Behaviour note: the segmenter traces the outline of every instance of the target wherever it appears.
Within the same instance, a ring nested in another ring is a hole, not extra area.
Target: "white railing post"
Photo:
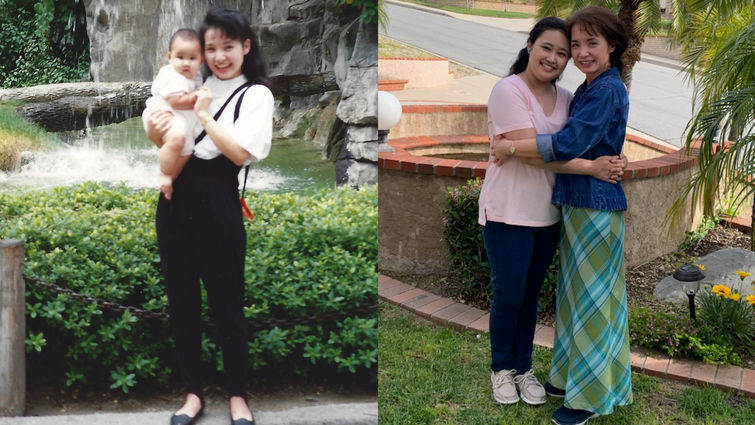
[[[23,241],[16,239],[0,240],[0,416],[18,416],[23,415],[25,408],[25,284],[23,277],[24,245]]]

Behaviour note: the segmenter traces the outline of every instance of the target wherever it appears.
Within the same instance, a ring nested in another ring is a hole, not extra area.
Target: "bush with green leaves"
[[[483,180],[474,179],[461,186],[447,188],[445,199],[446,203],[443,220],[444,228],[444,240],[449,252],[451,264],[450,270],[460,282],[459,293],[463,297],[481,300],[489,300],[491,296],[490,275],[490,267],[485,250],[481,229],[478,223],[478,201]]]
[[[75,0],[54,1],[50,0],[3,0],[0,9],[0,56],[4,59],[0,62],[0,88],[21,87],[42,84],[87,80],[90,61],[89,52],[89,42],[86,29],[86,13],[83,1]]]
[[[700,360],[713,364],[741,364],[741,356],[743,352],[721,337],[716,331],[699,320],[693,321],[683,312],[654,311],[647,307],[641,307],[630,311],[629,318],[629,325],[631,344],[640,346],[644,348],[658,350],[671,357],[677,357]]]
[[[248,239],[245,269],[245,315],[252,323],[270,318],[298,319],[330,313],[345,313],[376,302],[377,214],[377,190],[328,189],[305,194],[249,194],[246,199],[257,219],[245,222]],[[18,238],[25,241],[25,274],[92,297],[157,312],[167,311],[167,299],[160,270],[154,226],[155,192],[87,183],[50,191],[0,195],[0,238]],[[58,295],[27,282],[27,351],[59,366],[66,384],[107,381],[111,387],[126,392],[139,382],[163,382],[171,375],[173,352],[168,323],[100,308],[95,304],[78,301],[65,294]],[[338,372],[371,373],[377,364],[377,320],[375,314],[347,314],[340,319],[309,320],[303,325],[284,326],[255,331],[250,335],[249,356],[251,369],[282,367],[303,374],[325,367]],[[213,336],[215,328],[205,327],[202,343],[203,360],[221,370],[223,360]],[[203,305],[203,317],[208,317],[206,300]]]
[[[755,351],[755,310],[746,299],[742,298],[740,294],[725,285],[714,285],[710,287],[704,287],[699,293],[697,304],[699,311],[699,319],[716,332],[719,338],[731,345],[750,352]]]
[[[444,229],[444,240],[449,252],[452,267],[450,272],[458,283],[458,295],[470,299],[489,304],[492,293],[490,282],[490,267],[485,250],[481,227],[478,223],[479,197],[482,184],[482,180],[474,179],[461,186],[448,188],[445,197],[446,204],[443,221]],[[539,301],[539,307],[541,311],[554,308],[559,266],[558,255],[555,255],[549,267],[543,284]]]

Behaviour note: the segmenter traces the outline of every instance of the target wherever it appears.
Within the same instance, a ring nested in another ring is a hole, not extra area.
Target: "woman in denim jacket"
[[[629,405],[632,401],[630,359],[624,262],[623,255],[625,196],[621,185],[604,182],[587,175],[557,174],[551,202],[561,206],[563,226],[559,252],[560,264],[554,346],[548,382],[545,387],[548,395],[565,397],[564,405],[553,414],[553,422],[560,425],[577,425],[586,423],[591,417],[613,413],[614,406]],[[627,90],[620,77],[621,57],[628,43],[626,32],[614,14],[604,8],[588,7],[577,12],[568,19],[566,25],[571,38],[571,54],[575,64],[586,76],[586,80],[575,92],[565,128],[553,134],[538,134],[536,138],[513,140],[502,138],[495,144],[494,153],[500,163],[510,156],[542,158],[544,162],[577,158],[594,159],[604,155],[620,155],[624,143],[629,104]]]

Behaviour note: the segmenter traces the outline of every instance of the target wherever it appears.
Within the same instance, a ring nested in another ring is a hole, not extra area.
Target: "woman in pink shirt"
[[[483,226],[483,235],[491,270],[491,281],[493,293],[490,318],[491,360],[493,396],[498,403],[515,404],[521,399],[532,406],[546,403],[546,392],[532,372],[532,356],[539,292],[556,249],[560,231],[560,210],[550,202],[556,173],[585,174],[614,183],[610,176],[622,174],[627,160],[614,156],[606,156],[593,160],[576,159],[566,162],[552,162],[546,165],[543,161],[513,157],[500,164],[491,156],[479,201],[479,223]],[[570,46],[563,19],[549,17],[539,21],[530,32],[526,48],[522,49],[508,76],[500,80],[493,88],[488,102],[488,128],[490,140],[503,136],[509,139],[534,138],[537,133],[551,134],[561,129],[567,121],[572,94],[556,84],[570,57]]]

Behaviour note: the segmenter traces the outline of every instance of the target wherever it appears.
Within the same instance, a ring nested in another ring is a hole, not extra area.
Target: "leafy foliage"
[[[383,10],[383,0],[336,0],[338,4],[343,5],[350,5],[350,6],[362,8],[362,13],[361,18],[368,23],[374,23],[384,19],[385,16]]]
[[[671,357],[678,357],[701,360],[713,364],[741,364],[741,358],[737,348],[722,338],[720,334],[703,322],[694,322],[686,316],[679,317],[681,313],[674,313],[661,311],[655,312],[645,306],[630,311],[629,324],[631,343],[649,349],[659,350]]]
[[[711,288],[700,291],[698,304],[700,312],[700,319],[718,334],[720,339],[743,350],[751,351],[755,349],[755,309],[741,296],[724,285],[716,285]]]
[[[691,211],[702,205],[705,214],[712,215],[715,211],[717,193],[725,193],[735,196],[733,206],[738,207],[746,197],[755,195],[755,188],[749,181],[755,170],[755,59],[755,23],[751,1],[733,0],[718,0],[707,2],[691,0],[689,4],[689,18],[676,35],[683,46],[683,56],[684,69],[695,86],[696,110],[686,129],[686,146],[688,150],[699,145],[699,172],[694,175],[681,195],[667,215],[673,225],[689,198]],[[734,144],[721,145],[727,140],[737,140]]]
[[[462,295],[479,299],[489,300],[492,294],[492,290],[490,286],[490,267],[485,250],[481,229],[478,223],[478,201],[483,180],[474,179],[461,186],[448,188],[446,195],[446,207],[444,211],[444,239],[450,255],[451,265],[451,272],[464,284],[460,290]]]
[[[307,194],[250,194],[247,200],[257,219],[246,222],[248,245],[246,263],[245,316],[252,321],[269,318],[304,317],[320,313],[345,312],[376,301],[377,190],[328,190]],[[167,311],[167,299],[160,271],[154,226],[155,192],[85,183],[77,186],[15,195],[0,195],[0,238],[19,238],[26,242],[25,274],[97,298],[158,312]],[[71,299],[66,295],[54,295],[31,284],[27,286],[27,349],[31,356],[43,355],[59,364],[67,386],[85,381],[104,382],[125,392],[142,381],[164,381],[171,374],[172,344],[168,324],[141,318],[127,312],[117,313]],[[361,373],[377,366],[377,325],[375,317],[348,317],[342,320],[262,330],[250,335],[249,354],[252,369],[282,365],[301,374],[328,366],[339,372]],[[202,339],[202,359],[220,369],[223,361],[213,337],[214,331],[207,328]],[[209,317],[205,301],[202,315]]]
[[[83,1],[73,0],[58,1],[48,0],[31,1],[27,0],[5,0],[0,3],[0,37],[3,41],[0,45],[0,57],[5,58],[0,63],[0,88],[20,87],[41,84],[75,81],[87,78],[89,65],[89,43],[86,31],[86,19]]]

